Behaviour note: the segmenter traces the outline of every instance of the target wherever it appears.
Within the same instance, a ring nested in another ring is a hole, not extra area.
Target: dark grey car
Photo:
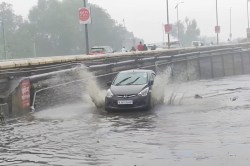
[[[156,76],[154,71],[150,70],[144,70],[138,69],[136,70],[130,70],[119,72],[111,84],[109,82],[110,88],[109,90],[108,88],[107,94],[105,100],[105,111],[120,110],[143,109],[147,110],[151,108],[151,94],[155,76]]]

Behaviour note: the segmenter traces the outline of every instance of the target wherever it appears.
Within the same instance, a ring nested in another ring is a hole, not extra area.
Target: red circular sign
[[[215,33],[220,33],[220,26],[215,26]]]
[[[81,21],[88,21],[90,17],[90,11],[86,8],[81,8],[79,11],[79,17]]]
[[[170,33],[172,30],[172,24],[165,24],[165,33]]]

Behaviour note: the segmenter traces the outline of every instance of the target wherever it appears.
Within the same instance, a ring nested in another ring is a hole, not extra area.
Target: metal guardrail
[[[91,71],[96,71],[104,69],[104,68],[115,67],[130,65],[132,64],[136,66],[138,64],[146,62],[151,62],[144,66],[139,67],[142,68],[149,68],[163,65],[167,65],[172,63],[191,60],[196,59],[208,57],[229,55],[231,54],[245,52],[249,52],[249,50],[241,50],[241,48],[237,47],[235,48],[230,48],[213,50],[209,51],[199,52],[199,51],[182,54],[174,55],[175,56],[164,55],[164,53],[156,54],[154,56],[150,57],[135,57],[135,58],[131,60],[127,60],[115,62],[104,61],[107,63],[105,64],[101,64],[88,66],[88,67],[82,65],[84,64],[80,63],[73,63],[77,65],[77,67],[64,70],[55,71],[47,73],[40,74],[28,77],[32,80],[39,80],[47,78],[61,73],[70,72],[81,69],[87,69]],[[51,86],[34,91],[33,94],[34,94],[32,100],[31,108],[34,112],[35,108],[35,105],[37,94],[44,91],[52,89],[59,88],[66,85],[72,84],[78,82],[84,82],[88,79],[92,77],[94,77],[98,78],[113,75],[118,73],[118,70],[117,72],[113,72],[105,74],[99,74],[95,76],[93,76],[87,77],[83,79],[79,79],[72,81],[67,82]],[[37,70],[42,71],[43,71],[43,68]],[[51,67],[56,69],[56,66]],[[157,63],[155,62],[161,62],[159,63],[155,64]]]
[[[116,62],[117,63],[112,63],[97,65],[89,66],[90,69],[96,69],[98,70],[100,68],[111,66],[111,65],[114,66],[122,64],[125,65],[125,64],[129,64],[137,62],[138,63],[141,61],[148,61],[152,60],[156,61],[161,60],[169,60],[170,63],[173,62],[181,61],[189,59],[187,57],[191,56],[195,56],[195,58],[216,56],[218,54],[214,55],[214,53],[219,53],[219,55],[222,55],[222,52],[231,51],[229,52],[235,51],[241,49],[239,48],[230,48],[228,49],[221,49],[209,51],[199,52],[194,52],[190,53],[180,54],[173,56],[156,56],[147,58],[143,58],[126,61]]]
[[[171,63],[175,62],[184,61],[205,57],[211,57],[219,55],[224,55],[222,54],[228,55],[234,53],[236,52],[234,51],[240,51],[240,48],[230,48],[228,49],[221,49],[209,51],[201,52],[195,52],[183,54],[181,54],[173,56],[158,56],[143,58],[136,59],[123,61],[118,62],[106,63],[107,64],[94,65],[86,67],[83,68],[85,68],[91,71],[96,71],[100,70],[104,68],[120,66],[120,65],[124,65],[139,64],[143,62],[152,61],[156,62],[157,61],[161,61],[165,60],[166,61],[165,63],[161,63],[162,65]],[[77,70],[77,68],[72,68],[74,69],[69,69],[57,71],[50,72],[48,73],[40,74],[29,77],[32,80],[36,80],[38,77],[40,81],[41,80],[45,78],[48,78],[61,73],[65,73],[73,70]],[[83,66],[83,64],[79,64],[80,67],[83,67]],[[230,53],[227,52],[230,51]],[[225,52],[227,53],[222,53]],[[152,64],[151,67],[153,66]],[[144,67],[139,67],[142,68]]]
[[[201,58],[217,56],[218,55],[213,53],[218,53],[218,52],[214,51],[207,51],[205,52],[198,52],[183,54],[181,54],[177,56],[171,56],[153,57],[145,58],[130,60],[113,63],[107,64],[95,65],[87,67],[82,66],[80,69],[96,69],[96,70],[111,66],[122,65],[120,64],[125,65],[133,63],[140,61],[152,61],[152,59],[155,63],[154,64],[141,67],[139,68],[147,68],[164,65],[169,65],[176,62],[185,61]],[[96,78],[108,76],[113,75],[119,73],[117,72],[113,72],[111,73],[110,73],[94,76],[87,77],[83,79],[80,79],[64,83],[59,84],[52,86],[40,89],[34,92],[33,101],[32,99],[31,109],[35,111],[35,107],[36,97],[38,93],[51,89],[59,88],[63,86],[78,82],[84,82],[90,78]],[[219,55],[223,55],[222,54],[223,51],[231,51],[231,53],[235,53],[235,51],[242,52],[237,49],[225,49],[223,50],[219,50]],[[51,72],[53,73],[49,73],[30,77],[32,79],[41,77],[52,74],[52,75],[57,73],[58,75],[58,72]],[[67,70],[60,71],[61,73],[65,72],[70,71],[69,69]],[[79,68],[75,68],[74,70],[79,70]],[[158,60],[160,63],[155,64]],[[205,54],[202,57],[201,54]]]
[[[61,70],[67,68],[73,68],[71,67],[82,65],[81,63],[68,63],[66,64],[57,64],[46,66],[48,65],[46,65],[42,67],[36,67],[35,69],[27,68],[20,68],[17,72],[17,69],[0,70],[0,77],[2,76],[6,76],[10,77],[15,76],[27,76],[36,74],[41,73],[52,71],[56,71]]]

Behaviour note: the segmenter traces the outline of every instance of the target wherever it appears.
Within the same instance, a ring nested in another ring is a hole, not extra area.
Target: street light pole
[[[165,43],[165,33],[164,24],[162,22],[162,26],[163,38],[163,43]]]
[[[88,26],[89,25],[85,24],[85,31],[86,45],[86,53],[88,56],[89,52],[89,43],[88,30]],[[86,6],[87,2],[86,1],[88,0],[83,0],[83,4],[85,8],[87,5]]]
[[[6,48],[6,44],[5,31],[4,21],[3,20],[1,21],[2,29],[3,42],[4,56],[5,61],[7,58]]]
[[[168,0],[166,0],[167,12],[167,23],[169,26],[169,5]],[[170,48],[170,34],[168,32],[168,48]]]
[[[247,18],[248,24],[248,28],[250,28],[249,25],[249,2],[248,4],[249,0],[247,0]]]
[[[179,2],[175,7],[177,10],[177,32],[178,42],[180,40],[179,33],[179,6],[181,3],[185,3],[183,2]]]
[[[232,20],[231,22],[232,16],[232,8],[230,6],[230,43],[232,40]]]
[[[179,5],[176,6],[177,12],[177,32],[178,42],[179,40],[179,11],[178,13],[179,9]]]
[[[218,28],[219,23],[218,18],[218,9],[217,0],[216,1],[216,24]],[[217,45],[219,45],[219,33],[217,31]]]

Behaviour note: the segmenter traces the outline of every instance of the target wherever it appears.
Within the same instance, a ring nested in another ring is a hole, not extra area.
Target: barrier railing
[[[245,52],[249,53],[250,51],[249,50],[245,50],[243,51],[238,48],[233,48],[235,49],[228,49],[218,50],[218,52],[214,51],[198,52],[193,53],[181,54],[177,56],[152,57],[131,60],[108,64],[95,65],[87,67],[83,66],[79,68],[74,69],[74,70],[85,69],[96,71],[97,70],[102,70],[103,68],[112,67],[123,65],[128,65],[132,63],[138,63],[138,61],[153,61],[153,63],[151,64],[140,67],[141,68],[148,68],[170,65],[170,66],[174,63],[183,62],[187,62],[192,60],[196,60],[200,61],[201,58],[209,58],[210,64],[211,65],[213,65],[212,61],[213,59],[212,58],[216,56],[227,56],[235,54],[240,54],[244,52]],[[116,74],[120,71],[116,71],[118,72],[113,72],[94,76],[86,77],[83,79],[79,79],[72,81],[67,82],[58,84],[37,90],[34,93],[32,101],[31,107],[34,111],[35,105],[37,94],[44,91],[52,89],[59,88],[63,86],[79,82],[84,82],[89,79],[93,77],[99,78]],[[40,75],[30,77],[31,81],[32,80],[39,78],[43,78],[45,77],[41,77],[47,74],[43,74],[42,76],[38,76]],[[213,66],[211,66],[212,71],[212,76],[214,76]],[[200,76],[201,75],[201,71],[199,66],[198,68]],[[47,73],[48,77],[51,74],[55,74],[56,72],[54,73]],[[223,65],[223,70],[225,69]],[[61,71],[62,73],[66,71]],[[243,61],[243,59],[240,60]]]

